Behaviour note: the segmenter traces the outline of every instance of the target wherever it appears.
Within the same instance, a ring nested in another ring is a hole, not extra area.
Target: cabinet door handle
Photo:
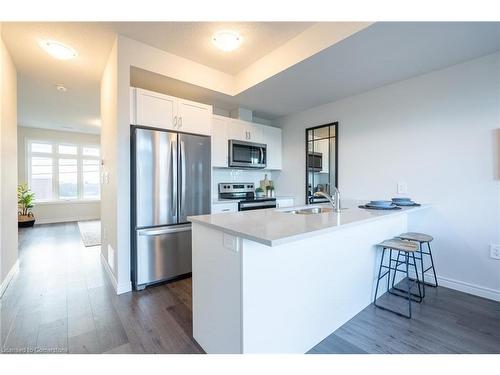
[[[230,211],[230,209],[223,209],[220,211],[226,212]]]
[[[251,132],[248,132],[248,139],[251,140]]]
[[[179,119],[179,123],[178,127],[181,128],[182,126],[182,116],[180,116]]]
[[[174,128],[176,128],[177,124],[177,116],[174,116],[173,125]]]

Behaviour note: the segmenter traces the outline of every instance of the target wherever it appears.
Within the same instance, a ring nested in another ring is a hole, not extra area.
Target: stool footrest
[[[408,299],[408,295],[407,291],[396,287],[393,287],[388,293],[392,295],[406,299]],[[410,295],[411,300],[418,303],[421,303],[423,300],[421,296],[412,292],[411,291]],[[404,294],[400,294],[393,291],[395,290],[402,293]]]
[[[375,306],[380,309],[391,312],[399,316],[409,319],[411,319],[411,315],[404,314],[398,311],[382,306],[378,305],[379,304],[374,303]]]

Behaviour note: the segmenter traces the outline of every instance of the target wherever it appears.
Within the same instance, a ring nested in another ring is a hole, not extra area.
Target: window
[[[60,143],[41,141],[27,141],[27,173],[29,185],[34,192],[37,201],[71,200],[86,199],[93,200],[100,199],[100,150],[98,146]]]

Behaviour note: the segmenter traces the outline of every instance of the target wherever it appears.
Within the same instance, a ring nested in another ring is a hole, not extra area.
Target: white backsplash
[[[218,183],[229,182],[247,182],[254,183],[256,188],[260,185],[260,181],[264,179],[265,174],[267,174],[268,179],[273,181],[272,172],[268,170],[245,170],[218,168],[213,168],[212,173],[212,198],[216,199],[218,195]]]

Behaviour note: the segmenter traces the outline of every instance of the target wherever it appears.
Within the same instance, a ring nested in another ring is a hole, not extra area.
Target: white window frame
[[[48,157],[52,158],[52,199],[46,200],[39,200],[35,198],[37,203],[49,204],[54,203],[75,203],[98,202],[102,199],[83,198],[83,160],[95,160],[100,161],[101,152],[99,144],[62,141],[52,141],[44,139],[25,138],[25,147],[26,151],[25,162],[26,177],[29,186],[32,186],[31,182],[32,178],[31,171],[32,157]],[[63,199],[59,198],[59,159],[77,159],[77,198],[69,199]],[[32,143],[49,144],[52,146],[52,153],[32,152],[31,147]],[[77,146],[77,155],[63,154],[59,154],[59,145],[68,146]],[[89,156],[83,155],[83,148],[99,148],[99,156]],[[99,190],[101,192],[102,185]],[[100,162],[99,163],[99,171],[100,169]]]

